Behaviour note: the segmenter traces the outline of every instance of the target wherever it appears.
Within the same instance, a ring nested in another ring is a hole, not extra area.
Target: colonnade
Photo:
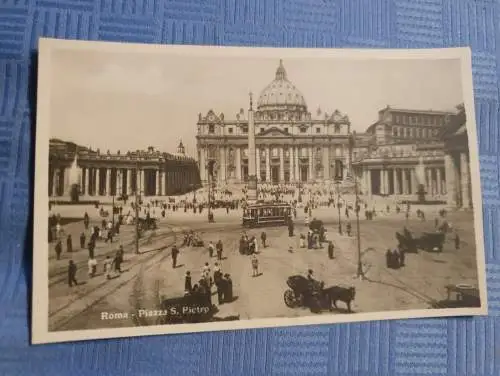
[[[150,196],[163,196],[175,193],[180,190],[188,188],[199,180],[197,173],[193,168],[185,168],[181,166],[164,169],[156,168],[146,168],[88,167],[83,167],[79,168],[79,176],[78,181],[70,181],[70,167],[57,167],[49,168],[49,196],[54,197],[68,195],[72,185],[76,184],[79,185],[80,195],[87,196],[110,196],[133,195],[138,189],[141,195]]]
[[[299,182],[319,180],[328,180],[334,178],[334,160],[341,160],[344,167],[344,177],[349,165],[349,157],[343,144],[336,145],[337,149],[332,153],[329,147],[314,147],[310,145],[298,145],[288,146],[265,144],[256,146],[256,176],[259,181],[294,182]],[[199,161],[201,180],[208,181],[208,171],[207,164],[210,159],[217,162],[216,172],[218,182],[222,183],[233,181],[242,183],[245,179],[245,172],[248,165],[248,156],[244,154],[245,148],[236,145],[232,146],[219,146],[210,153],[204,148],[199,148]],[[323,167],[320,169],[315,168],[318,163]],[[276,153],[272,155],[272,149],[277,149]],[[273,171],[277,172],[273,177]]]

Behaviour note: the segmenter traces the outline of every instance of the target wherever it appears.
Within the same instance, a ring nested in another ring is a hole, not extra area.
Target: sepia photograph
[[[487,304],[478,153],[469,48],[425,50],[345,50],[148,45],[40,39],[38,74],[34,227],[33,344],[101,338],[376,320],[487,314]]]

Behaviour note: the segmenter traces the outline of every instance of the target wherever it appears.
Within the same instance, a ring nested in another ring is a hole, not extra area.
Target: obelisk
[[[256,157],[255,134],[255,129],[253,109],[252,93],[250,93],[250,105],[248,113],[248,182],[247,197],[248,203],[255,203],[257,200],[257,188],[256,165]]]

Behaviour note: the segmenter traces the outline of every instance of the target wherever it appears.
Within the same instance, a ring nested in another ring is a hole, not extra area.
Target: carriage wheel
[[[285,291],[284,296],[284,301],[286,306],[292,308],[296,307],[298,302],[295,296],[295,293],[291,290],[289,289]]]

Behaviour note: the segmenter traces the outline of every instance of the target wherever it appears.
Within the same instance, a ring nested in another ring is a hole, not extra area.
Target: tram
[[[292,213],[292,208],[289,204],[267,203],[258,203],[256,204],[248,205],[243,212],[243,219],[242,221],[243,227],[249,227],[249,228],[265,226],[274,226],[287,225]]]

